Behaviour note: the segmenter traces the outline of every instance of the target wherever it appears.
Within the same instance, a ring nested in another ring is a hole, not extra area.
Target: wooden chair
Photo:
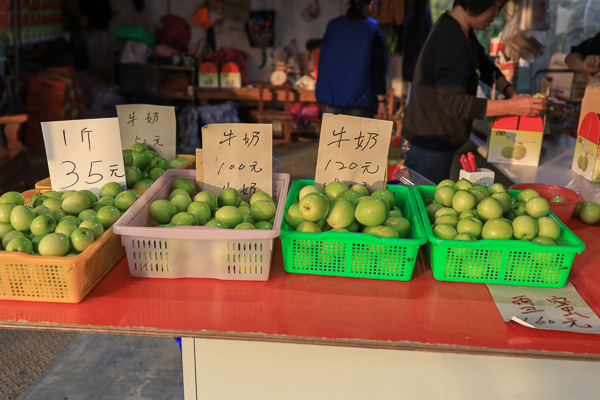
[[[283,126],[283,138],[273,139],[273,144],[283,144],[287,146],[291,143],[292,119],[290,99],[290,85],[287,83],[281,86],[276,86],[268,84],[260,83],[259,88],[258,110],[256,114],[257,123],[267,123],[275,121],[281,122]],[[277,93],[283,89],[285,96],[283,109],[278,109],[274,106],[278,99]],[[265,108],[265,95],[267,91],[271,92],[273,107],[271,108]]]
[[[31,173],[30,156],[28,151],[19,139],[20,128],[28,119],[27,115],[23,114],[18,115],[0,116],[0,123],[4,128],[4,132],[6,139],[6,147],[0,147],[0,192],[13,191],[23,191],[31,188],[31,182],[29,182]]]

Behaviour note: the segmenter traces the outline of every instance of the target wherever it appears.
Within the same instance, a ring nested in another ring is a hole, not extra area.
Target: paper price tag
[[[321,130],[315,178],[315,184],[323,187],[331,181],[341,181],[351,186],[357,183],[366,186],[369,192],[386,188],[387,162],[393,122],[389,121],[330,114],[324,114]]]
[[[252,195],[260,190],[272,196],[272,124],[213,124],[202,127],[202,141],[203,145],[202,154],[203,161],[202,168],[197,169],[197,180],[204,183],[204,190],[211,191],[216,197],[224,188],[233,187],[239,191],[243,200],[249,200]]]
[[[41,124],[47,156],[52,189],[61,191],[89,189],[98,195],[100,188],[108,182],[118,182],[126,190],[124,164],[120,142],[118,118],[105,118],[103,119],[75,120],[64,121],[42,122]]]
[[[595,334],[600,334],[600,319],[579,294],[571,283],[567,283],[563,288],[545,288],[498,285],[487,285],[499,311],[506,322],[512,321],[531,328],[577,332]]]
[[[129,104],[125,105],[116,105],[119,123],[122,147],[124,149],[129,149],[134,143],[143,143],[147,145],[149,149],[156,152],[159,156],[163,157],[168,161],[173,160],[176,156],[176,119],[174,106],[162,106],[138,104]]]

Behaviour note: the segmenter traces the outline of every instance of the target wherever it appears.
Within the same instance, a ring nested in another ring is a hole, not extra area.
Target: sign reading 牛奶
[[[143,143],[147,145],[149,149],[155,152],[160,156],[169,161],[173,160],[176,156],[176,119],[174,106],[163,106],[140,104],[117,105],[122,149],[129,149],[134,143]]]
[[[363,185],[371,192],[386,188],[386,179],[389,149],[393,124],[391,121],[330,114],[324,114],[322,122],[315,180],[315,184],[323,187],[331,181],[341,181],[351,186],[357,183]]]
[[[239,191],[243,200],[248,201],[253,194],[259,191],[265,192],[272,196],[272,124],[253,124],[233,123],[231,124],[212,124],[202,127],[202,138],[203,148],[197,155],[197,159],[203,160],[202,167],[197,169],[197,181],[203,184],[204,190],[209,191],[216,196],[224,189],[231,187]]]
[[[108,182],[118,182],[125,191],[126,185],[124,165],[120,139],[118,118],[101,118],[103,119],[74,120],[47,122],[41,123],[47,157],[52,189],[60,191],[89,189],[97,195],[101,187]]]

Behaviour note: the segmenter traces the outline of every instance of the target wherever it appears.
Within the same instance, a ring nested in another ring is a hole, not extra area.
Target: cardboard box
[[[543,137],[544,125],[544,119],[541,117],[530,117],[508,116],[497,118],[494,122],[491,131],[488,144],[488,162],[534,166],[538,166],[539,162]]]
[[[210,87],[219,88],[219,73],[217,65],[211,62],[203,62],[200,66],[198,70],[198,87]]]
[[[239,67],[235,63],[231,62],[226,62],[221,68],[220,75],[219,79],[221,88],[241,88],[241,73]]]
[[[573,170],[587,179],[592,182],[600,182],[600,162],[598,159],[598,150],[600,131],[600,81],[594,80],[586,88],[581,108],[579,125],[577,131],[577,138],[572,165]]]

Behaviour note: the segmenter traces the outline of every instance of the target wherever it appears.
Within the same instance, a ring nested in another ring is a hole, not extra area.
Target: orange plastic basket
[[[176,157],[186,158],[187,161],[176,169],[194,169],[196,159],[196,155],[178,154],[177,153]],[[35,189],[44,190],[51,190],[52,188],[50,177],[49,177],[40,181],[35,184]],[[145,193],[145,190],[140,190],[128,189],[133,190],[141,194]]]
[[[125,249],[122,245],[120,236],[113,233],[112,227],[107,230],[89,247],[80,254],[72,257],[58,257],[31,255],[18,252],[0,251],[0,300],[13,300],[46,302],[77,303],[82,301],[85,297],[125,254]],[[32,195],[44,190],[28,190],[23,193],[27,204]]]

